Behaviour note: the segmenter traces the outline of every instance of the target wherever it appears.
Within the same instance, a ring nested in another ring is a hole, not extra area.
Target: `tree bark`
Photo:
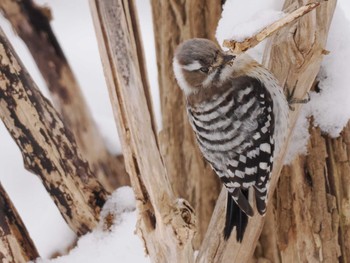
[[[33,242],[18,213],[1,184],[0,185],[0,261],[4,263],[24,263],[36,259],[39,255]]]
[[[44,98],[27,72],[1,29],[0,30],[0,117],[21,151],[26,169],[38,175],[59,209],[62,215],[74,232],[80,235],[92,229],[98,221],[98,213],[106,198],[106,192],[93,175],[87,162],[81,156],[74,138],[68,128],[64,126],[61,119],[48,100]]]
[[[299,157],[290,165],[283,169],[270,214],[274,215],[265,223],[275,225],[275,240],[270,239],[271,230],[264,230],[261,240],[261,250],[256,255],[256,260],[264,258],[274,262],[288,262],[292,259],[296,259],[300,262],[349,262],[350,256],[350,241],[349,237],[350,223],[349,201],[350,197],[348,187],[350,180],[350,167],[349,163],[350,143],[350,123],[338,138],[333,139],[326,135],[322,134],[319,128],[310,128],[311,135],[308,147],[308,155],[304,157]],[[268,252],[274,250],[274,253]]]
[[[117,187],[129,183],[129,178],[126,174],[122,158],[118,158],[110,154],[106,148],[102,138],[93,120],[74,75],[52,30],[50,24],[50,9],[36,6],[32,0],[2,0],[0,3],[0,8],[5,16],[9,21],[16,32],[26,44],[46,82],[54,102],[56,108],[61,115],[65,125],[70,128],[74,135],[78,146],[83,156],[89,163],[93,173],[99,180],[107,191],[111,192]]]
[[[148,93],[143,85],[139,63],[145,64],[136,57],[138,53],[135,42],[137,32],[132,21],[137,20],[132,1],[112,0],[91,0],[91,7],[100,50],[115,116],[121,138],[126,166],[135,193],[139,211],[138,232],[145,244],[146,251],[150,256],[153,262],[193,262],[192,238],[194,234],[195,220],[193,210],[185,200],[175,198],[159,149],[153,123],[154,122],[147,98]]]
[[[173,55],[178,44],[187,39],[195,37],[207,38],[215,41],[215,33],[217,24],[221,14],[221,4],[216,1],[206,0],[169,1],[165,0],[152,0],[157,61],[163,129],[160,134],[160,143],[163,157],[169,176],[171,184],[176,194],[188,200],[195,209],[198,220],[197,239],[195,243],[197,249],[204,236],[221,187],[218,179],[198,149],[192,129],[189,124],[185,108],[185,99],[174,78],[172,66]]]

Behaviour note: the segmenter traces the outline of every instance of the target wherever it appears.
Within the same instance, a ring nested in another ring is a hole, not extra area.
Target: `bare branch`
[[[25,69],[20,60],[1,29],[0,30],[0,117],[21,151],[26,169],[40,176],[42,182],[68,224],[74,232],[80,235],[89,231],[98,223],[99,211],[106,198],[106,192],[92,174],[88,163],[82,159],[74,138],[69,130],[63,123],[59,116],[50,103],[40,92]]]

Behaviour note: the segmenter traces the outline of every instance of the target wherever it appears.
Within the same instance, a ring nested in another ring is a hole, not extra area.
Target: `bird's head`
[[[232,64],[235,57],[234,55],[225,53],[214,43],[208,39],[195,38],[186,41],[179,45],[175,52],[173,63],[173,67],[176,79],[180,87],[187,96],[198,92],[200,89],[212,86],[214,84],[218,84],[222,81]]]

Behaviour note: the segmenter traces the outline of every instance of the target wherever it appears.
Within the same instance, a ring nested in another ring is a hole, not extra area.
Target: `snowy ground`
[[[104,79],[87,0],[35,0],[42,4],[47,3],[52,8],[54,19],[52,25],[67,57],[74,70],[93,115],[110,148],[114,152],[120,151],[117,135]],[[21,154],[0,121],[0,127],[1,149],[7,150],[0,150],[0,179],[22,217],[42,257],[42,262],[52,262],[48,260],[53,253],[63,251],[75,240],[75,236],[65,223],[37,177],[24,170]],[[348,47],[350,32],[350,26],[349,22],[350,16],[350,0],[339,0],[339,5],[343,6],[343,11],[338,8],[330,35],[330,39],[327,49],[332,52],[325,60],[324,65],[328,67],[327,78],[323,83],[324,91],[323,95],[313,94],[314,102],[305,108],[304,115],[308,116],[311,112],[320,117],[316,123],[335,137],[341,129],[341,127],[350,117],[350,109],[343,105],[350,107],[350,96],[344,88],[345,78],[341,82],[341,77],[346,76],[349,81],[350,75],[345,72],[349,68],[344,64],[350,60],[350,51]],[[144,256],[141,241],[133,234],[136,221],[136,213],[130,192],[127,188],[115,193],[117,199],[124,195],[129,196],[124,203],[126,207],[117,209],[126,211],[109,234],[103,233],[100,226],[91,234],[87,235],[79,240],[77,248],[71,251],[70,255],[51,261],[60,263],[91,262],[113,262],[116,258],[121,262],[149,262]],[[145,41],[149,75],[155,98],[157,97],[157,78],[149,1],[138,0],[143,37]],[[0,16],[0,24],[31,74],[43,93],[47,95],[44,82],[23,43],[13,33],[7,21]],[[242,18],[249,6],[258,11],[260,7],[256,4],[256,0],[246,0],[242,6],[241,1],[233,0],[227,0],[227,6],[231,1],[235,8],[234,12]],[[281,0],[267,0],[263,2],[265,9],[280,10]],[[333,88],[338,88],[335,93],[325,88],[331,84]],[[155,100],[157,109],[158,119],[160,115],[159,102]],[[331,108],[335,111],[327,111],[326,117],[321,118],[325,110]],[[305,118],[301,120],[302,126],[305,134]],[[299,137],[305,138],[304,134],[300,132]],[[78,19],[76,10],[80,10]],[[331,104],[335,101],[343,103]],[[329,97],[323,96],[327,92]],[[301,151],[300,147],[294,151]]]

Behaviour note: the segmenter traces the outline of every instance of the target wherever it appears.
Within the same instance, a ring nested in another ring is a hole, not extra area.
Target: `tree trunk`
[[[1,29],[0,30],[0,116],[5,125],[21,151],[26,169],[40,176],[41,180],[58,207],[62,215],[74,232],[80,235],[92,229],[98,221],[98,213],[106,198],[106,192],[93,175],[87,162],[82,159],[74,138],[48,100],[44,98],[27,72]]]
[[[15,208],[1,184],[0,185],[0,262],[17,263],[24,263],[36,259],[39,255],[33,242],[29,235],[29,234]]]
[[[149,93],[144,85],[139,63],[143,63],[138,56],[137,44],[135,43],[139,37],[134,35],[139,31],[135,27],[137,19],[133,2],[128,0],[91,0],[91,7],[100,50],[111,99],[119,132],[121,138],[126,166],[136,197],[139,213],[138,232],[145,244],[146,252],[150,255],[152,262],[193,262],[193,254],[192,241],[195,225],[195,218],[192,209],[184,199],[177,199],[172,190],[158,145],[154,127],[154,119],[147,97]]]
[[[65,126],[69,127],[75,136],[77,144],[83,156],[89,163],[93,173],[103,185],[105,189],[111,192],[117,187],[129,183],[129,177],[126,175],[123,160],[112,155],[108,152],[101,136],[92,118],[75,77],[51,28],[50,23],[50,10],[47,8],[42,8],[34,4],[32,0],[2,0],[0,3],[0,8],[5,16],[9,21],[16,32],[23,40],[27,46],[44,78],[52,96],[56,108],[60,113],[64,122]]]
[[[198,149],[192,129],[189,124],[185,108],[185,99],[174,78],[172,66],[172,61],[175,48],[183,41],[195,37],[207,38],[215,41],[215,33],[217,24],[221,14],[221,4],[216,1],[206,0],[169,1],[165,0],[152,0],[157,61],[163,129],[160,134],[160,143],[163,157],[169,176],[171,184],[176,194],[188,200],[195,209],[198,220],[197,239],[195,244],[197,248],[204,236],[218,195],[221,187],[218,179]]]

